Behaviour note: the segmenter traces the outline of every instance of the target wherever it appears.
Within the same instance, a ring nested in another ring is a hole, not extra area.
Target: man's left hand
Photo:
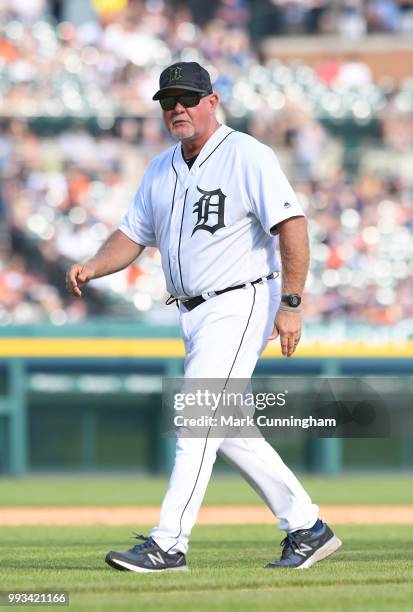
[[[276,316],[272,333],[268,340],[275,340],[279,335],[282,353],[284,356],[289,357],[293,354],[300,340],[301,334],[301,316],[300,312],[288,311],[279,310]]]

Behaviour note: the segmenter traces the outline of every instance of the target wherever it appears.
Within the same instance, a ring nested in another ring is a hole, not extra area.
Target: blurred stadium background
[[[275,346],[266,355],[256,372],[267,375],[411,375],[413,368],[413,173],[413,0],[216,0],[212,1],[120,0],[0,0],[0,472],[16,474],[55,470],[139,470],[162,474],[170,467],[173,448],[160,434],[161,376],[180,374],[183,364],[174,308],[164,306],[166,295],[158,252],[150,250],[128,270],[93,282],[81,301],[66,295],[63,274],[71,262],[91,255],[118,224],[129,203],[149,160],[170,143],[152,99],[161,69],[178,59],[200,61],[210,72],[221,99],[221,119],[236,129],[245,130],[274,148],[310,219],[312,258],[305,308],[305,329],[302,344],[294,360],[281,360]],[[277,448],[289,465],[304,470],[336,473],[343,469],[413,469],[412,440],[322,440],[310,442],[277,439]]]

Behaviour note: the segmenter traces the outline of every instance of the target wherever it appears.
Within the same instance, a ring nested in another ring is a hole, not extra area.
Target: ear
[[[210,108],[212,112],[215,112],[218,106],[219,102],[219,95],[215,92],[213,92],[210,96],[208,100],[209,104],[210,104]]]

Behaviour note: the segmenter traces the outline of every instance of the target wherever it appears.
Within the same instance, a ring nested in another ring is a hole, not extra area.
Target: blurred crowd
[[[404,32],[408,33],[413,31],[413,4],[412,0],[281,0],[250,2],[250,6],[256,9],[251,13],[256,16],[257,22],[255,26],[260,34],[270,35],[305,34],[309,35],[336,34],[348,38],[359,38],[367,34],[385,32]],[[229,0],[226,4],[240,4]]]
[[[306,303],[307,322],[336,321],[394,325],[413,317],[413,289],[409,280],[413,270],[413,81],[407,79],[396,87],[390,78],[374,83],[368,67],[355,56],[344,64],[332,55],[314,69],[300,63],[288,66],[274,60],[263,65],[252,42],[248,19],[271,6],[290,19],[300,14],[304,30],[311,14],[319,13],[318,29],[332,11],[362,15],[368,29],[388,29],[390,9],[405,17],[413,7],[413,2],[253,2],[224,0],[217,2],[210,20],[198,25],[188,3],[177,7],[161,0],[134,1],[122,12],[83,23],[53,22],[52,15],[59,7],[56,2],[14,0],[0,5],[0,324],[50,321],[57,325],[91,316],[138,316],[166,319],[176,314],[162,305],[166,297],[158,251],[150,249],[126,271],[93,282],[84,300],[71,299],[64,290],[64,271],[71,261],[88,257],[120,222],[149,160],[171,143],[160,121],[159,107],[151,101],[161,68],[177,59],[200,61],[208,68],[221,99],[221,119],[252,134],[274,148],[311,221],[312,263]],[[379,11],[382,20],[370,20]]]
[[[209,0],[208,4],[201,0],[129,0],[129,4],[142,5],[153,13],[162,14],[169,19],[177,8],[191,16],[190,22],[205,25],[216,18],[231,28],[245,29],[253,36],[304,34],[336,34],[344,36],[360,37],[367,33],[390,32],[411,32],[413,28],[413,0],[220,0]],[[26,23],[35,21],[47,14],[53,15],[60,22],[65,19],[78,21],[91,13],[90,8],[101,14],[111,13],[127,5],[128,0],[2,0],[2,14],[10,18],[15,18]]]
[[[247,3],[236,1],[222,1],[215,10],[214,18],[200,26],[195,23],[189,5],[174,5],[160,0],[133,0],[127,9],[110,17],[89,18],[78,25],[66,21],[55,23],[47,13],[41,18],[33,11],[36,6],[46,8],[45,0],[34,0],[29,3],[14,1],[0,3],[0,111],[3,116],[30,116],[57,117],[94,115],[104,121],[122,115],[157,115],[151,99],[161,68],[177,59],[202,62],[208,69],[230,115],[239,118],[258,110],[261,105],[270,112],[277,110],[284,104],[284,93],[304,104],[318,117],[323,114],[340,118],[349,113],[362,121],[383,108],[387,84],[381,87],[374,83],[369,68],[355,55],[343,62],[333,50],[315,70],[298,64],[293,70],[273,60],[263,65],[253,44],[243,15],[248,17],[248,10],[233,13],[228,9]],[[401,87],[405,105],[412,106],[412,82]],[[289,5],[320,5],[327,2],[282,2],[285,11]]]

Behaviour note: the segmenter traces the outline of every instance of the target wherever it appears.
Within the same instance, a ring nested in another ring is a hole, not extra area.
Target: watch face
[[[301,296],[297,294],[290,294],[286,295],[283,295],[281,301],[289,305],[287,306],[294,307],[298,307],[301,303]]]

